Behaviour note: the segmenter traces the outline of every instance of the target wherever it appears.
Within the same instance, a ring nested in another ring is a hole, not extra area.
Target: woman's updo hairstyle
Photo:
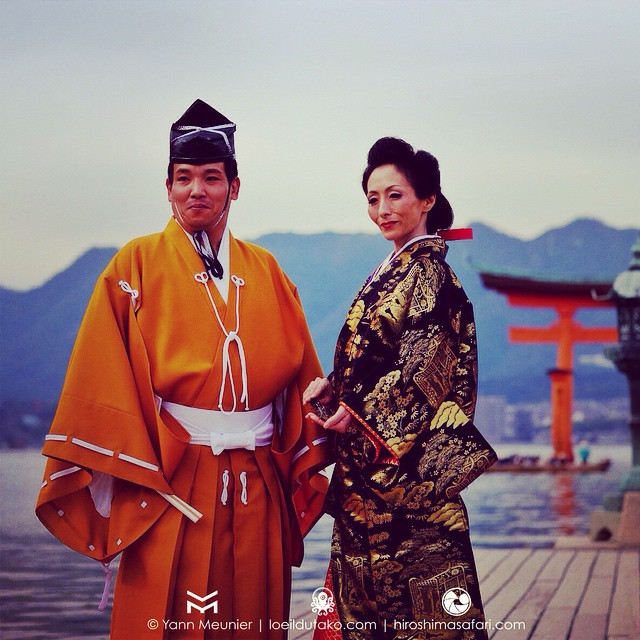
[[[417,198],[422,199],[435,194],[436,199],[433,207],[427,215],[427,233],[434,234],[441,229],[448,229],[453,221],[453,211],[450,204],[441,192],[440,187],[440,174],[438,160],[431,154],[422,150],[415,152],[412,146],[403,140],[392,137],[384,137],[375,142],[369,151],[367,161],[367,166],[363,174],[362,184],[363,190],[367,194],[368,182],[372,172],[378,167],[389,164],[395,166],[399,172],[404,175],[414,190]]]

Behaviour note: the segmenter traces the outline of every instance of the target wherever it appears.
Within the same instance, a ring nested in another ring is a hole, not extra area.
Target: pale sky
[[[232,207],[230,227],[239,238],[252,239],[269,232],[374,231],[359,184],[368,149],[377,138],[392,134],[430,151],[440,159],[443,190],[455,209],[457,226],[479,221],[517,237],[530,239],[585,215],[621,229],[640,226],[640,3],[635,0],[294,0],[123,0],[1,0],[0,7],[1,156],[2,234],[0,284],[17,290],[39,285],[93,246],[120,246],[133,237],[161,230],[170,216],[165,189],[169,126],[199,97],[237,123],[236,146],[242,184],[239,200]]]

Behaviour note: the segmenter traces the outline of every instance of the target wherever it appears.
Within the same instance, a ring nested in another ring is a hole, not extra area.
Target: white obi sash
[[[201,409],[163,401],[162,406],[187,430],[191,437],[190,444],[195,445],[210,445],[214,455],[218,455],[225,450],[242,448],[255,451],[256,446],[266,446],[271,444],[274,427],[272,404],[255,410],[234,412],[230,413],[214,410]]]

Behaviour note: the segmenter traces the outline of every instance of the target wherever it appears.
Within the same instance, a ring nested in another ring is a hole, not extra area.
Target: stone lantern
[[[636,476],[635,490],[640,490],[640,431],[640,235],[632,247],[632,259],[628,269],[619,274],[614,281],[610,295],[616,305],[619,343],[606,350],[606,355],[628,379],[630,395],[630,408],[631,418],[630,422],[632,453],[632,471]]]
[[[596,512],[592,514],[591,529],[592,537],[598,538],[598,534],[607,529],[613,535],[616,541],[625,544],[640,544],[640,234],[632,247],[632,258],[628,268],[617,276],[608,297],[615,303],[617,311],[618,343],[606,349],[605,354],[628,379],[630,398],[630,422],[632,457],[632,467],[619,484],[617,493],[606,496],[604,502],[604,512]]]

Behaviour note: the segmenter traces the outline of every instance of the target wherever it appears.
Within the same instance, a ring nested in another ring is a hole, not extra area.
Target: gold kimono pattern
[[[331,563],[332,578],[345,638],[355,640],[441,638],[485,639],[483,611],[469,535],[468,516],[459,492],[496,460],[494,452],[472,423],[477,388],[477,351],[472,306],[445,258],[447,248],[443,240],[425,236],[410,244],[385,267],[367,281],[354,301],[337,342],[332,381],[338,400],[354,417],[351,427],[337,438],[338,456],[326,508],[335,517]],[[442,596],[451,588],[467,590],[472,604],[465,614],[453,616],[443,609]]]

